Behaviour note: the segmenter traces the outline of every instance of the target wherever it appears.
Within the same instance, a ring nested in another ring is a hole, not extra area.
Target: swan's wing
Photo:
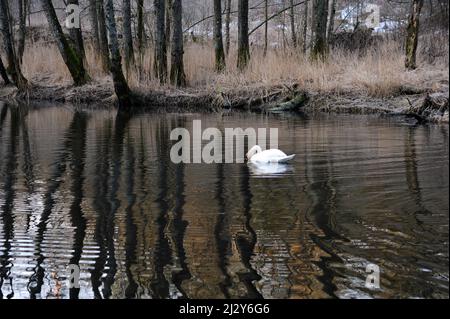
[[[266,150],[257,154],[254,155],[251,159],[252,161],[257,162],[271,163],[272,162],[278,162],[277,159],[286,157],[287,155],[283,152],[277,149],[269,149],[271,150]]]
[[[288,156],[283,152],[279,150],[273,149],[269,150],[267,150],[260,153],[254,155],[250,160],[250,162],[257,163],[284,163],[288,161],[294,159],[295,155]]]
[[[265,151],[264,151],[260,154],[264,154],[265,156],[269,158],[285,157],[288,155],[286,154],[280,150],[276,149],[270,149]]]
[[[278,163],[286,163],[294,159],[296,155],[295,154],[293,155],[287,156],[279,158],[277,160]]]

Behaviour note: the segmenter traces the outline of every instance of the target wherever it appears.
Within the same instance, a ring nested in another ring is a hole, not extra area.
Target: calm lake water
[[[68,107],[40,107],[27,110],[0,104],[0,298],[362,298],[440,298],[449,296],[449,130],[447,125],[414,126],[397,119],[345,115],[293,116],[268,116],[251,114],[211,115],[192,114],[178,115],[142,114],[129,118],[119,117],[112,111],[75,111]],[[170,130],[176,127],[191,128],[195,119],[201,119],[203,127],[278,128],[280,150],[298,155],[291,164],[275,172],[261,171],[245,164],[173,164],[170,160]],[[375,263],[380,269],[380,289],[366,289],[366,266]],[[68,289],[69,263],[81,266],[80,289]]]

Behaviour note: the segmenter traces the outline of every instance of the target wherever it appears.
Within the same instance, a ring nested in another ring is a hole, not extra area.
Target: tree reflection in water
[[[230,114],[225,120],[214,115],[126,114],[54,107],[38,108],[1,104],[0,110],[0,297],[5,298],[304,298],[339,297],[448,297],[448,228],[442,226],[448,224],[448,127],[411,127],[367,116],[368,125],[349,116],[315,119],[264,117],[254,115]],[[203,127],[279,127],[281,148],[298,155],[290,170],[277,174],[258,175],[247,164],[175,164],[170,161],[170,131],[176,127],[190,128],[193,119],[201,118]],[[373,261],[382,267],[382,289],[376,293],[364,287],[365,265]],[[81,267],[81,289],[67,289],[67,268],[70,263]]]

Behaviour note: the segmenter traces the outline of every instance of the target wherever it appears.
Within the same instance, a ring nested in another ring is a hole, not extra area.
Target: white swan
[[[286,163],[294,158],[296,154],[288,156],[283,152],[277,149],[272,149],[263,151],[260,146],[256,145],[250,149],[246,156],[247,160],[252,163]]]

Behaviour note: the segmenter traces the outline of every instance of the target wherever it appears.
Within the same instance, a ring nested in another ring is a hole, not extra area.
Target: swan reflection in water
[[[262,178],[280,178],[294,173],[294,169],[292,165],[288,164],[270,163],[248,163],[250,174],[255,177]]]

